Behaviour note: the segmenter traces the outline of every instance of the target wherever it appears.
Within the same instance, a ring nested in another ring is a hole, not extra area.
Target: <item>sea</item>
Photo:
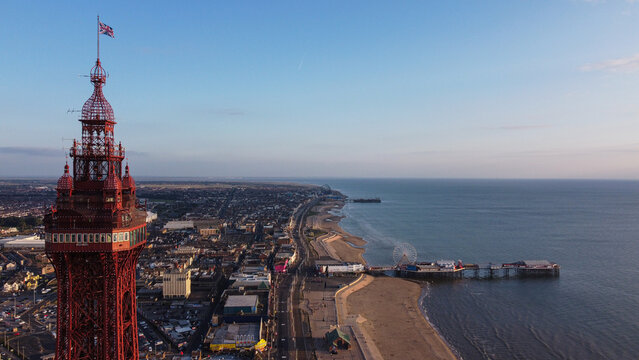
[[[409,243],[416,249],[418,261],[446,259],[471,263],[502,263],[523,260],[547,260],[561,264],[561,275],[556,278],[474,280],[470,279],[425,284],[422,304],[428,319],[461,359],[639,359],[639,181],[553,180],[452,180],[380,179],[312,179],[312,183],[329,186],[352,198],[381,197],[382,203],[347,203],[341,212],[345,217],[340,223],[345,230],[367,240],[365,259],[372,265],[392,265],[394,247],[401,243]]]

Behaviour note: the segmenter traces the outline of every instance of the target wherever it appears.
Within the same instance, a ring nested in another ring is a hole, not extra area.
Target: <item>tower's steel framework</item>
[[[106,81],[106,74],[98,58],[90,76],[94,89],[93,93],[83,106],[80,121],[82,125],[82,140],[74,143],[70,150],[70,155],[73,161],[73,175],[69,175],[69,166],[65,165],[64,175],[58,180],[56,204],[45,218],[46,241],[45,246],[46,252],[55,268],[58,286],[56,360],[102,359],[135,360],[139,359],[136,302],[135,272],[137,260],[146,242],[146,208],[136,200],[136,187],[127,165],[123,175],[122,168],[125,151],[121,144],[115,144],[114,131],[115,120],[112,108],[103,95],[102,89]]]

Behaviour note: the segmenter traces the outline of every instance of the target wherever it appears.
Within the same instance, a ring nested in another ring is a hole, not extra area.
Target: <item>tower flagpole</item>
[[[99,24],[99,14],[97,17],[97,59],[99,60],[100,51],[99,38],[100,31],[98,30],[100,29]]]

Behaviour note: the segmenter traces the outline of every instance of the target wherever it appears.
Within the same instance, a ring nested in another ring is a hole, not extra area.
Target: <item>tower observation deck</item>
[[[125,150],[120,143],[116,144],[114,137],[115,120],[112,108],[104,96],[103,87],[106,82],[106,74],[98,57],[89,77],[93,86],[93,93],[83,106],[80,121],[82,125],[82,138],[79,142],[75,140],[69,154],[72,159],[73,171],[71,175],[67,164],[57,184],[57,203],[45,217],[45,250],[55,269],[58,285],[56,360],[97,359],[139,359],[136,303],[135,270],[139,256],[146,243],[146,207],[137,201],[135,182],[129,173],[128,163],[123,173],[122,162],[125,157]]]

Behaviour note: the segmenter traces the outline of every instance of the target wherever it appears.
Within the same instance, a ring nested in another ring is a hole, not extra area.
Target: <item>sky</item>
[[[590,1],[568,0],[538,1],[184,1],[63,1],[0,1],[0,177],[61,176],[70,139],[82,137],[78,110],[93,90],[87,76],[96,59],[96,16],[115,30],[115,39],[101,36],[101,62],[110,75],[103,91],[114,109],[117,123],[114,136],[126,147],[132,176],[240,178],[248,177],[529,178],[639,179],[639,1]]]

